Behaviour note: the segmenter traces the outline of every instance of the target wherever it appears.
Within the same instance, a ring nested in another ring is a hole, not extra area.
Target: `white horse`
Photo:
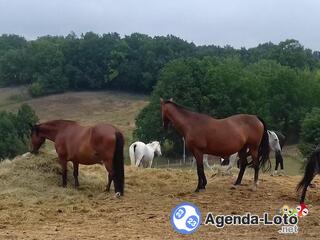
[[[161,151],[160,142],[156,141],[146,144],[142,142],[138,141],[130,145],[129,150],[129,154],[131,162],[131,166],[134,166],[139,167],[141,163],[144,168],[149,167],[151,168],[153,161],[155,152],[159,156],[161,156]]]
[[[283,169],[283,159],[281,153],[282,147],[280,144],[279,138],[278,138],[277,134],[273,131],[268,130],[269,144],[270,150],[274,151],[275,153],[276,161],[276,165],[274,173],[271,175],[275,175],[277,174],[277,170],[279,163],[281,166],[282,171]],[[238,153],[234,153],[233,155],[229,156],[229,163],[227,166],[226,170],[228,173],[232,173],[230,171],[233,166],[235,166],[238,157]],[[221,159],[221,163],[223,166],[223,162],[226,160],[222,158]]]

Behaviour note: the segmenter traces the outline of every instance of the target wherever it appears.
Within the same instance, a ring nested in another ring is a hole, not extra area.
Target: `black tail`
[[[302,179],[299,183],[296,188],[297,191],[301,190],[301,188],[305,186],[310,184],[316,173],[320,171],[318,168],[317,170],[317,164],[319,169],[320,162],[320,150],[315,150],[310,156],[307,161],[306,168],[305,166],[305,171],[304,175]],[[316,162],[318,162],[319,160],[319,163]]]
[[[116,146],[114,155],[113,160],[114,176],[115,192],[120,192],[121,195],[123,195],[124,191],[124,155],[123,151],[124,145],[124,138],[122,134],[122,133],[117,131],[116,134]]]
[[[263,168],[263,171],[270,171],[271,167],[271,163],[269,157],[270,148],[269,147],[269,140],[266,123],[264,121],[262,118],[258,117],[258,118],[262,123],[264,127],[264,131],[263,135],[259,148],[258,156],[259,162],[259,168]],[[265,166],[268,161],[268,167],[265,167]]]

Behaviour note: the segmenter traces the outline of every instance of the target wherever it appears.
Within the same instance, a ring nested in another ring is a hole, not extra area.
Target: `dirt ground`
[[[137,169],[133,167],[126,166],[126,180],[125,195],[119,199],[114,198],[114,193],[104,193],[106,177],[104,167],[97,165],[80,168],[80,190],[73,189],[73,178],[69,170],[68,185],[66,189],[62,188],[60,170],[54,154],[43,153],[35,157],[19,157],[12,161],[5,161],[0,164],[0,239],[211,239],[215,238],[224,239],[319,239],[319,219],[320,208],[319,191],[320,181],[316,179],[317,188],[309,189],[307,201],[310,213],[299,221],[299,233],[294,235],[282,235],[278,233],[279,227],[267,226],[228,226],[223,229],[218,229],[212,226],[201,226],[197,232],[189,236],[185,236],[175,232],[169,222],[171,210],[178,204],[185,201],[195,203],[200,209],[204,217],[209,210],[215,214],[244,214],[248,212],[261,215],[266,211],[272,215],[285,204],[296,208],[298,197],[294,189],[301,176],[284,176],[272,177],[266,174],[262,174],[257,192],[252,192],[251,188],[253,173],[248,171],[243,181],[243,185],[233,191],[230,187],[236,176],[219,176],[211,177],[212,173],[207,171],[208,183],[206,192],[193,193],[196,183],[196,175],[195,170],[164,169]]]

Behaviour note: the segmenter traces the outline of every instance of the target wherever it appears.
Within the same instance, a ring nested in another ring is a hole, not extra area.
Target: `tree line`
[[[263,59],[274,60],[281,65],[295,68],[312,70],[318,68],[319,64],[320,54],[304,48],[297,40],[288,40],[278,44],[266,43],[250,49],[235,49],[229,46],[221,47],[213,45],[205,46],[197,46],[172,35],[151,37],[147,35],[136,33],[122,37],[118,33],[98,34],[89,32],[78,36],[72,33],[66,36],[44,36],[37,39],[28,41],[23,37],[16,35],[0,35],[0,86],[29,85],[30,93],[34,96],[63,92],[68,90],[109,89],[115,89],[133,92],[151,93],[159,78],[160,70],[169,62],[175,59],[193,57],[202,58],[206,56],[221,58],[232,57],[237,57],[245,66],[259,61]]]
[[[202,58],[187,58],[174,60],[167,64],[161,71],[158,82],[150,98],[150,104],[140,112],[136,120],[137,129],[135,131],[135,137],[143,141],[149,141],[160,138],[168,148],[169,153],[180,153],[182,146],[182,138],[173,130],[165,131],[162,126],[159,98],[168,99],[172,97],[174,101],[192,110],[210,115],[216,118],[222,118],[239,113],[255,114],[263,118],[267,123],[269,129],[279,130],[285,134],[291,142],[297,142],[303,121],[307,114],[315,107],[320,107],[320,73],[318,69],[299,68],[282,65],[274,60],[261,59],[254,63],[246,64],[239,57],[234,57],[222,59],[213,57],[206,57]],[[306,132],[314,139],[320,137],[312,134],[317,128],[320,134],[320,120],[315,130],[309,127],[307,131],[303,129],[304,137]],[[303,151],[308,154],[311,151]]]

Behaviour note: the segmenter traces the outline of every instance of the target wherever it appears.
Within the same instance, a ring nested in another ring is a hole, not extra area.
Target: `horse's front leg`
[[[240,185],[246,168],[247,163],[246,152],[247,148],[243,149],[239,152],[240,164],[240,169],[237,180],[236,181],[234,185]]]
[[[79,163],[74,161],[73,164],[73,173],[75,184],[75,188],[78,188],[79,186],[78,175],[79,167]]]
[[[199,192],[200,190],[205,189],[207,182],[204,171],[203,160],[203,153],[199,152],[201,151],[194,150],[193,153],[193,154],[195,158],[197,163],[197,167],[198,183],[197,187],[195,191],[195,192]]]
[[[64,188],[67,187],[67,161],[65,160],[61,160],[60,158],[60,162],[62,169],[62,185]]]

